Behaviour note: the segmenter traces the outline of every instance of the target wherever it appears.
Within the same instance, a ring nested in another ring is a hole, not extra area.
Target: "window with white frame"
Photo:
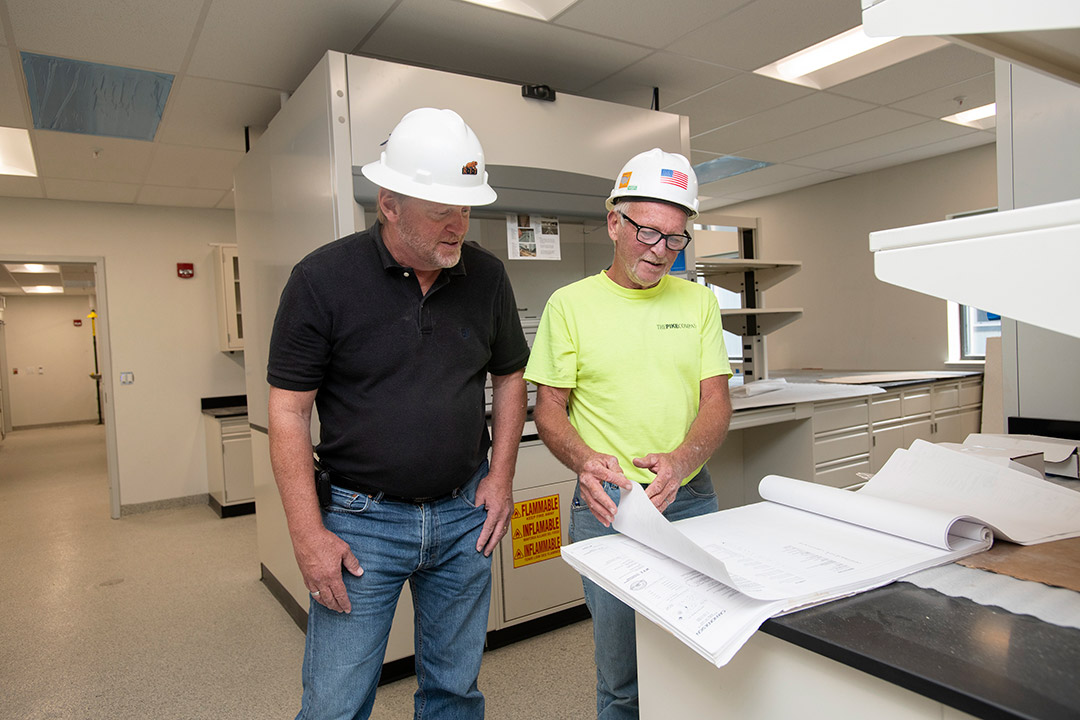
[[[984,361],[986,356],[986,339],[992,337],[999,337],[1001,333],[1001,320],[1000,315],[948,300],[949,354],[950,361]],[[996,212],[996,207],[948,215],[947,219],[959,218]]]

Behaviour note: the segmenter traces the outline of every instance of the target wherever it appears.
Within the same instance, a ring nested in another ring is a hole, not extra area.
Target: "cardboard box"
[[[973,433],[966,438],[963,444],[968,445],[1011,450],[1024,450],[1042,452],[1044,459],[1045,473],[1052,474],[1074,479],[1080,479],[1080,459],[1077,441],[1031,435],[1009,435]]]

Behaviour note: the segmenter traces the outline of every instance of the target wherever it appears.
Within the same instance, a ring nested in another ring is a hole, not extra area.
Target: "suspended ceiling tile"
[[[750,0],[670,0],[664,3],[664,12],[656,13],[656,0],[579,0],[554,20],[555,24],[653,48],[662,48],[705,23],[722,16],[746,4]]]
[[[245,126],[266,127],[281,107],[280,91],[196,77],[187,77],[173,90],[173,97],[156,139],[163,143],[245,151]]]
[[[117,183],[49,178],[45,180],[46,194],[49,199],[129,204],[134,203],[140,186],[135,183]]]
[[[358,53],[523,84],[546,84],[558,90],[578,93],[649,54],[645,48],[466,3],[441,0],[404,0],[374,34],[357,49]]]
[[[940,88],[891,105],[895,109],[915,113],[934,118],[941,118],[961,111],[978,107],[995,102],[995,80],[994,73],[989,73],[974,78]],[[963,98],[962,102],[958,102],[958,98]]]
[[[147,184],[142,186],[138,195],[137,204],[142,205],[205,208],[215,208],[221,200],[226,191],[211,189],[183,187],[165,187]]]
[[[938,120],[934,120],[849,144],[817,154],[801,157],[796,161],[799,165],[825,170],[832,170],[896,153],[906,149],[922,147],[976,132],[969,128]]]
[[[11,59],[12,53],[6,52],[0,52],[0,126],[23,128],[28,128],[28,116],[26,108],[24,91],[21,77],[17,75]]]
[[[0,197],[42,198],[44,195],[41,179],[22,176],[0,175]]]
[[[690,134],[694,136],[808,95],[815,91],[808,88],[750,74],[742,74],[734,78],[684,101],[663,106],[663,110],[691,116]]]
[[[751,71],[861,24],[860,4],[852,0],[816,0],[812,2],[785,0],[757,0],[721,18],[707,23],[666,48],[675,53],[747,71]]]
[[[713,152],[740,154],[743,149],[756,146],[814,128],[873,109],[874,105],[821,92],[817,92],[693,137],[692,142],[697,149]]]
[[[195,48],[188,71],[189,75],[291,91],[295,89],[328,50],[348,52],[371,30],[395,0],[309,0],[303,3],[292,0],[231,0],[213,2]]]
[[[144,182],[150,185],[206,189],[229,190],[233,185],[233,171],[244,155],[244,151],[237,151],[158,144]]]
[[[665,107],[715,86],[732,78],[738,73],[734,70],[661,51],[654,53],[588,88],[584,93],[590,97],[638,107],[652,107],[653,87],[658,87],[661,107]]]
[[[994,58],[951,44],[845,83],[829,88],[830,92],[882,105],[890,105],[949,85],[994,72]]]
[[[925,122],[927,118],[886,108],[877,108],[830,124],[795,134],[779,140],[743,150],[745,156],[772,162],[786,162],[910,126]]]
[[[977,131],[965,135],[920,147],[910,148],[891,154],[837,168],[838,171],[859,174],[903,164],[950,153],[995,142],[995,137],[991,132]]]
[[[172,0],[168,2],[143,2],[133,0],[7,0],[14,38],[21,50],[120,66],[173,73],[180,70],[205,0]]]
[[[154,145],[148,142],[52,131],[32,130],[31,140],[35,148],[39,173],[44,177],[127,183],[141,183],[148,166]]]

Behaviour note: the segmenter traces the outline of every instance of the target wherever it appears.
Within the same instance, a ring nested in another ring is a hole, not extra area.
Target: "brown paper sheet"
[[[986,570],[1020,579],[1039,582],[1080,592],[1080,537],[1027,546],[997,540],[989,551],[966,557],[956,562],[970,568]]]

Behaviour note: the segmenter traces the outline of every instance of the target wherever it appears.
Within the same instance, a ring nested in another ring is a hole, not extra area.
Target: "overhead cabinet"
[[[219,349],[224,352],[232,352],[244,349],[244,332],[242,314],[239,261],[236,245],[219,245],[214,247],[214,257],[218,316],[218,329]]]

